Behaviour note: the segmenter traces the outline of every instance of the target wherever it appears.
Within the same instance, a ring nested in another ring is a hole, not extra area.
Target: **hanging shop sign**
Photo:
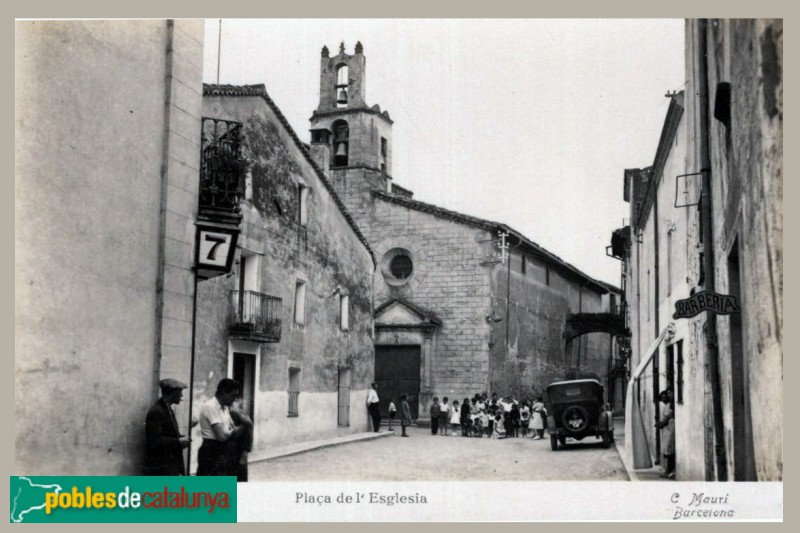
[[[718,314],[724,315],[742,312],[735,296],[718,294],[712,291],[701,291],[687,299],[679,300],[675,303],[675,312],[673,315],[673,319],[688,318],[693,317],[705,311],[709,311]]]
[[[232,268],[240,228],[232,225],[207,222],[197,222],[196,266],[199,279],[207,279],[229,273]]]

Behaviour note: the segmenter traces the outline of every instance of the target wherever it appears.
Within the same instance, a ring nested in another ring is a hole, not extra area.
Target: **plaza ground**
[[[629,479],[615,446],[603,448],[599,439],[589,438],[579,442],[568,440],[567,446],[552,452],[549,439],[512,438],[500,440],[431,435],[429,428],[411,427],[409,431],[410,438],[401,438],[398,427],[395,436],[334,446],[251,464],[249,470],[250,481],[348,480],[403,481],[453,481],[457,480],[496,481],[560,480],[569,481],[625,481]]]

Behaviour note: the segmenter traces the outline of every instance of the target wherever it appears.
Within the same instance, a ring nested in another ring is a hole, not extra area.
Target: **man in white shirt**
[[[241,386],[237,381],[225,377],[219,383],[214,397],[204,404],[200,413],[200,426],[203,439],[203,443],[198,452],[198,464],[197,475],[236,475],[232,442],[242,433],[244,426],[235,426],[231,417],[229,408],[240,394]]]
[[[379,400],[377,392],[378,384],[376,383],[372,383],[367,400],[367,407],[372,420],[373,428],[374,432],[380,432],[380,418],[381,418],[379,406]]]

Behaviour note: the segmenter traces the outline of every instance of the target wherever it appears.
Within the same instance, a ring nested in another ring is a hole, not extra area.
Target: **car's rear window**
[[[596,384],[588,383],[577,383],[573,385],[556,386],[548,390],[548,395],[551,402],[559,402],[570,401],[578,399],[587,399],[596,397],[598,387]]]

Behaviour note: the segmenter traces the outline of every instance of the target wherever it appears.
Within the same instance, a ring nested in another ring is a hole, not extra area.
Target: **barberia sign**
[[[705,311],[709,311],[718,314],[729,314],[741,312],[735,296],[719,294],[711,291],[701,291],[687,299],[679,300],[675,303],[675,312],[673,315],[673,319],[688,318],[693,317]]]

